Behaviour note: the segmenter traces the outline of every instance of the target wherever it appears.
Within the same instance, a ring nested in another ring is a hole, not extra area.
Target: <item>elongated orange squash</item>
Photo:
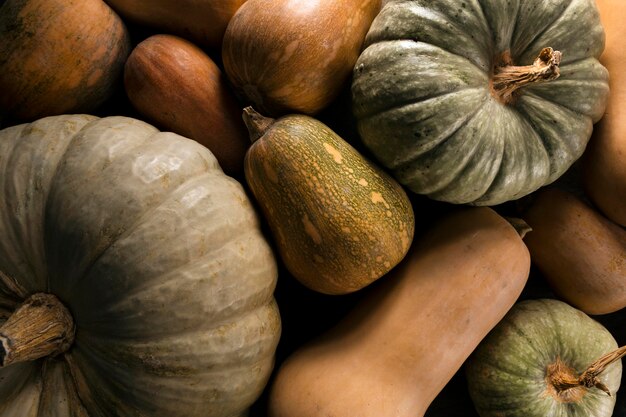
[[[421,417],[432,401],[489,331],[498,323],[518,298],[526,282],[530,266],[529,254],[522,240],[513,227],[489,208],[464,208],[441,221],[414,245],[404,261],[385,278],[338,326],[322,337],[291,355],[282,365],[271,388],[269,402],[269,417]]]

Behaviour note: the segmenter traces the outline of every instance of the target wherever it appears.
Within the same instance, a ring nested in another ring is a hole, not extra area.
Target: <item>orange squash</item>
[[[530,259],[526,247],[515,229],[490,208],[463,208],[445,218],[415,244],[403,262],[367,294],[366,298],[333,330],[291,355],[282,365],[271,387],[269,401],[269,417],[421,417],[437,395],[489,331],[498,323],[519,297],[529,275]]]
[[[112,95],[120,82],[124,63],[130,51],[130,39],[126,28],[118,15],[101,0],[7,0],[0,9],[0,92],[0,112],[11,118],[21,120],[33,120],[40,117],[66,113],[91,112]]]
[[[610,95],[607,109],[602,120],[597,124],[583,159],[585,172],[583,178],[585,190],[589,197],[607,217],[622,226],[626,226],[626,50],[623,43],[626,38],[626,26],[623,19],[626,14],[626,3],[622,0],[596,0],[602,22],[605,28],[606,36],[606,44],[604,52],[600,60],[610,73]]]
[[[547,188],[536,194],[522,216],[533,230],[524,239],[530,251],[532,259],[542,273],[555,293],[566,302],[589,314],[604,314],[616,311],[626,307],[626,230],[611,222],[579,198],[565,191],[554,188]]]
[[[226,173],[231,175],[242,176],[244,155],[250,143],[245,125],[241,117],[241,110],[221,71],[209,56],[191,42],[172,35],[155,35],[144,40],[135,47],[125,64],[124,81],[127,94],[131,102],[140,113],[161,127],[197,141],[211,150]]]

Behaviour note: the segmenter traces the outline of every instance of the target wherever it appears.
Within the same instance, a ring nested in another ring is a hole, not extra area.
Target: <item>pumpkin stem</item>
[[[608,353],[604,355],[587,367],[583,373],[576,377],[574,370],[568,368],[558,357],[555,363],[548,366],[547,375],[548,382],[555,388],[557,394],[561,400],[567,401],[568,397],[579,396],[583,395],[580,393],[568,392],[568,390],[586,388],[598,388],[611,397],[610,389],[597,378],[605,370],[607,366],[620,359],[626,355],[626,345],[616,350]]]
[[[249,133],[251,142],[255,143],[254,142],[264,135],[264,134],[274,122],[275,120],[271,118],[263,116],[255,110],[250,106],[243,108],[243,114],[242,116]]]
[[[513,66],[509,51],[505,52],[501,59],[501,63],[496,66],[492,79],[492,94],[504,104],[509,104],[513,99],[513,93],[520,88],[529,84],[555,80],[560,76],[560,71],[559,67],[562,55],[560,51],[554,51],[552,48],[548,47],[542,49],[532,65],[522,66]]]
[[[526,235],[526,234],[532,231],[532,228],[523,219],[516,217],[511,217],[505,216],[504,218],[513,226],[519,235],[522,240]]]
[[[27,298],[9,317],[0,329],[0,367],[4,367],[13,363],[34,360],[48,356],[53,356],[67,351],[74,341],[75,329],[73,318],[65,306],[53,294],[37,293]]]

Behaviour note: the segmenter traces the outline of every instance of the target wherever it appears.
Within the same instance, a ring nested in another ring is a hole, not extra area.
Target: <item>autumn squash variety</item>
[[[247,0],[151,0],[147,2],[140,0],[106,0],[109,5],[131,22],[184,37],[203,47],[211,48],[215,51],[219,51],[224,33],[228,23],[236,11]]]
[[[240,183],[223,174],[214,156],[200,144],[172,133],[163,133],[142,121],[120,116],[99,119],[88,115],[67,115],[46,118],[0,130],[0,339],[0,415],[25,417],[52,416],[93,417],[151,416],[156,417],[230,417],[243,414],[262,391],[271,372],[281,324],[273,293],[277,272],[275,259],[259,228],[258,219]]]
[[[526,283],[530,266],[529,254],[516,230],[506,221],[489,208],[474,207],[462,209],[442,219],[428,232],[417,240],[405,260],[384,279],[374,284],[359,305],[330,332],[293,353],[280,367],[270,388],[269,417],[317,417],[322,416],[345,417],[421,417],[439,392],[457,371],[479,343],[514,304]]]
[[[606,29],[606,48],[599,61],[610,71],[610,81],[611,93],[606,111],[596,129],[583,158],[584,170],[583,182],[587,195],[602,212],[613,221],[626,228],[626,66],[626,52],[624,48],[624,39],[626,35],[626,27],[623,21],[623,17],[626,13],[626,3],[619,0],[596,0],[602,22]]]
[[[124,80],[126,92],[131,102],[140,113],[163,129],[170,130],[183,136],[196,140],[211,150],[226,173],[233,175],[243,175],[243,157],[249,144],[247,131],[241,117],[241,110],[220,69],[206,53],[192,43],[176,36],[168,35],[154,35],[140,42],[132,51],[125,65]]]
[[[594,0],[468,0],[393,0],[387,2],[372,24],[365,41],[364,49],[355,66],[352,86],[353,108],[363,143],[400,182],[413,191],[442,201],[480,205],[494,205],[519,198],[557,179],[583,153],[595,123],[603,115],[609,90],[607,70],[597,61],[604,48],[604,34]]]
[[[244,169],[246,180],[270,227],[282,259],[293,276],[310,289],[328,294],[343,294],[353,292],[362,288],[381,277],[394,267],[407,253],[414,234],[414,214],[406,193],[393,179],[367,160],[328,127],[312,117],[294,114],[275,119],[264,117],[249,106],[243,111],[253,144],[246,155]]]
[[[244,101],[266,115],[274,117],[292,113],[303,113],[312,115],[329,105],[348,81],[366,33],[374,17],[380,9],[380,0],[324,0],[312,1],[290,0],[248,0],[238,11],[229,23],[223,40],[222,57],[226,73]]]
[[[543,417],[550,416],[573,417],[611,417],[615,402],[615,394],[620,385],[622,369],[620,359],[626,352],[626,348],[617,349],[617,343],[608,330],[582,312],[561,301],[549,299],[538,299],[519,302],[482,342],[467,362],[466,371],[470,394],[480,417]]]
[[[121,80],[123,65],[130,51],[130,41],[128,31],[118,15],[101,0],[7,0],[0,8],[0,100],[0,115],[15,120],[30,121],[40,117],[71,112],[89,112],[95,109],[113,94]]]
[[[555,293],[563,300],[589,314],[606,314],[626,308],[626,289],[624,282],[626,275],[626,231],[603,216],[574,194],[555,188],[546,188],[533,195],[521,216],[532,229],[524,239],[530,251],[533,262],[539,269]]]

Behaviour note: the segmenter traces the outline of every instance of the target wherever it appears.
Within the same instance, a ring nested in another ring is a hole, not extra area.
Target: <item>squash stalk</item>
[[[27,298],[12,314],[0,328],[0,367],[4,367],[14,363],[34,360],[49,356],[55,356],[68,350],[74,341],[75,333],[75,325],[71,314],[55,295],[43,293],[36,293]]]
[[[568,368],[558,357],[555,363],[548,366],[547,373],[547,382],[554,388],[559,399],[566,401],[577,399],[585,394],[579,388],[598,388],[611,397],[610,389],[597,378],[605,370],[607,366],[620,359],[626,355],[626,345],[615,350],[604,355],[587,367],[578,377],[571,368]],[[578,393],[568,391],[573,389],[577,389]]]
[[[492,79],[492,94],[504,104],[508,104],[512,102],[514,92],[520,88],[530,84],[554,80],[560,76],[560,71],[559,67],[562,54],[558,51],[554,51],[552,48],[548,47],[542,49],[532,65],[522,66],[514,66],[509,52],[505,52],[501,59],[501,63],[495,67],[494,73]]]
[[[249,107],[244,108],[242,117],[250,135],[250,139],[252,143],[256,142],[259,138],[263,136],[264,134],[274,122],[275,119],[263,116],[255,110],[250,106],[247,106]]]

